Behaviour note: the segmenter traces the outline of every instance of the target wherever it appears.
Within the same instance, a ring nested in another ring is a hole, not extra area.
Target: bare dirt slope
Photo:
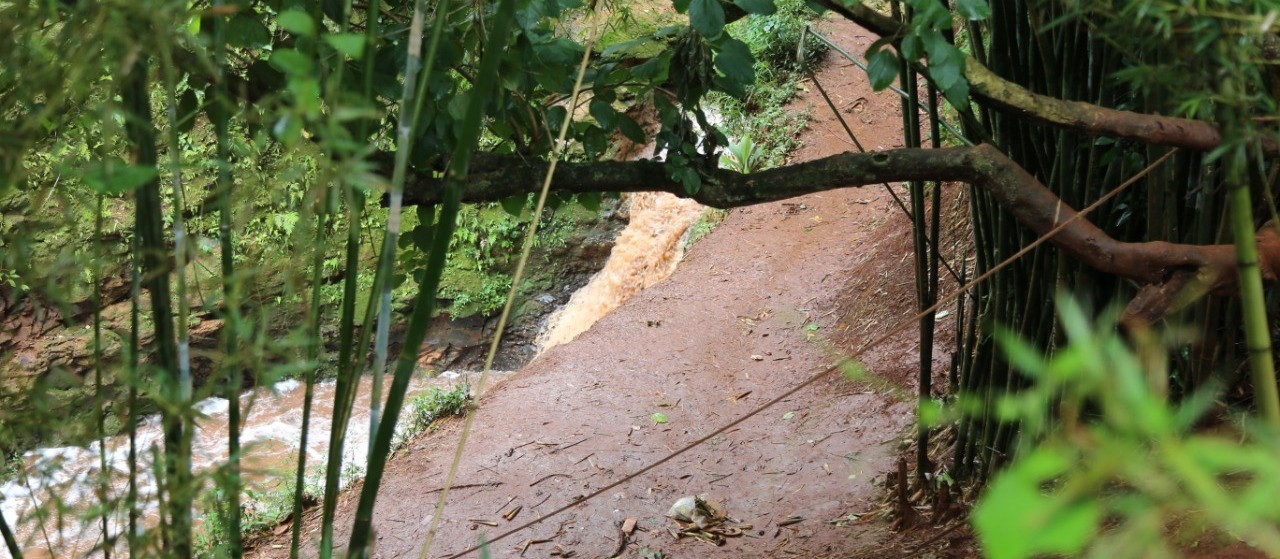
[[[831,192],[733,211],[720,227],[694,247],[671,278],[639,294],[573,342],[555,348],[481,397],[455,490],[451,493],[440,535],[428,556],[442,558],[474,545],[482,533],[494,534],[550,511],[661,458],[832,364],[834,352],[851,350],[910,316],[915,307],[909,224],[882,189],[863,188]],[[838,521],[871,508],[880,491],[874,482],[894,464],[899,442],[911,422],[914,406],[833,374],[789,400],[635,480],[492,546],[493,557],[547,557],[561,549],[582,557],[611,557],[619,550],[619,521],[635,517],[639,524],[621,556],[640,558],[642,549],[662,551],[662,557],[833,557],[863,547],[881,535],[881,528]],[[389,465],[376,512],[376,557],[417,557],[460,430],[454,422],[416,441]],[[873,93],[860,70],[832,56],[819,76],[868,149],[900,146],[898,100],[890,93]],[[706,495],[750,531],[718,548],[689,538],[676,541],[666,529],[675,525],[663,515],[683,495]],[[917,336],[910,330],[864,358],[869,371],[910,389],[917,366]],[[812,108],[815,119],[797,159],[810,159],[853,149],[815,91],[807,91],[795,110]],[[871,41],[870,34],[846,23],[824,26],[850,52],[861,53]],[[338,541],[345,543],[357,496],[348,492],[339,507]],[[258,544],[256,556],[282,556],[287,548],[287,533]],[[941,331],[933,371],[941,375],[949,359],[950,334]],[[317,538],[318,513],[307,517],[306,541]],[[511,522],[500,515],[518,506],[523,508]],[[654,423],[654,413],[665,414],[668,423]],[[468,519],[497,522],[494,528]]]

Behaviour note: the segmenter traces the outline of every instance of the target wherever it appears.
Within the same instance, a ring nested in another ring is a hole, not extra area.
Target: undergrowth
[[[461,415],[465,412],[471,400],[470,383],[464,382],[447,391],[438,387],[430,387],[427,391],[416,396],[410,401],[408,409],[401,419],[403,426],[392,443],[392,449],[398,449],[420,434],[431,429],[434,422],[447,417]]]
[[[262,491],[245,489],[241,506],[241,534],[246,539],[261,535],[276,527],[288,517],[292,510],[294,493],[292,477],[286,477],[274,488]],[[195,533],[195,556],[201,559],[212,559],[226,556],[227,548],[231,541],[231,535],[225,521],[227,517],[225,509],[228,500],[220,487],[216,487],[204,494],[201,504],[203,512],[199,517],[199,525]],[[307,499],[314,501],[315,495],[309,495]]]
[[[470,383],[463,382],[449,389],[432,386],[409,401],[392,446],[393,453],[421,434],[432,429],[436,420],[463,414],[471,400]],[[278,526],[288,518],[291,512],[294,493],[293,475],[279,477],[284,480],[273,488],[264,490],[245,489],[242,502],[242,538],[246,541],[259,537]],[[225,521],[227,500],[220,487],[216,487],[202,497],[200,521],[195,537],[196,556],[202,559],[225,557],[226,546],[232,541]],[[323,493],[323,466],[317,465],[309,469],[305,480],[303,493],[308,505],[315,504]],[[363,461],[345,460],[341,478],[345,486],[364,478]]]
[[[700,214],[698,218],[689,228],[684,236],[683,250],[687,251],[695,244],[707,235],[722,223],[728,214],[727,210],[715,208],[706,208]]]
[[[719,127],[731,138],[751,138],[761,160],[761,169],[784,164],[788,155],[800,145],[798,137],[808,123],[808,114],[786,110],[785,105],[795,97],[802,83],[818,66],[826,55],[828,46],[811,36],[806,36],[803,47],[803,60],[796,58],[803,29],[816,18],[803,0],[776,0],[777,12],[769,16],[755,16],[744,19],[727,28],[732,35],[747,44],[755,58],[756,82],[741,99],[720,93],[708,95],[723,119]]]

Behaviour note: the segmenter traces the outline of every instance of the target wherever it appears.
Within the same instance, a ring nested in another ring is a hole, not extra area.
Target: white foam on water
[[[84,447],[68,446],[37,448],[23,454],[25,466],[16,478],[0,485],[0,512],[14,529],[21,547],[45,549],[47,542],[59,556],[74,559],[91,556],[90,550],[101,541],[100,518],[81,518],[90,505],[99,501],[102,484],[99,443],[95,442]],[[263,486],[276,486],[275,476],[291,475],[301,437],[303,383],[290,379],[244,393],[241,398],[245,411],[241,435],[246,472],[250,466],[268,466],[258,469],[269,472],[255,480]],[[222,398],[208,398],[193,405],[200,415],[192,442],[192,470],[205,471],[225,463],[228,402]],[[163,432],[160,416],[150,416],[140,421],[135,435],[139,471],[136,479],[143,520],[150,524],[157,518],[152,450],[163,448]],[[340,484],[344,487],[359,478],[366,462],[369,437],[369,377],[362,380],[344,441],[343,464],[355,464],[355,468],[345,468]],[[326,462],[330,435],[330,414],[336,384],[332,380],[315,383],[307,446],[308,472],[322,471]],[[109,438],[105,445],[110,497],[122,499],[128,490],[129,442],[126,435]],[[468,373],[448,370],[435,379],[413,378],[405,404],[430,385],[447,386]],[[42,527],[34,515],[37,508],[52,509],[56,505],[65,512],[60,520],[63,530],[57,530],[58,520],[48,520]],[[122,535],[128,514],[120,507],[109,516],[111,535]],[[0,559],[10,557],[0,545]],[[403,432],[404,422],[397,423],[397,433]]]

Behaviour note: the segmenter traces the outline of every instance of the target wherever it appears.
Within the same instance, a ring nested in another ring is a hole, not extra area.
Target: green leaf
[[[607,59],[639,51],[644,47],[648,47],[652,45],[661,45],[651,38],[647,36],[637,39],[616,43],[608,46],[600,52],[600,56]]]
[[[616,123],[620,132],[629,140],[636,143],[644,143],[646,139],[646,135],[643,129],[632,119],[625,115],[620,115]]]
[[[946,98],[952,105],[960,110],[967,112],[970,110],[969,103],[969,97],[970,89],[967,80],[961,79],[950,88],[943,91]]]
[[[90,188],[97,193],[108,196],[118,196],[132,191],[137,188],[142,186],[157,176],[157,170],[154,166],[140,165],[131,165],[118,158],[112,158],[91,162],[81,172],[81,177]]]
[[[921,36],[927,53],[929,74],[942,90],[949,90],[959,81],[963,81],[964,58],[962,53],[953,45],[948,42],[941,34],[934,30],[928,30]]]
[[[718,0],[692,0],[689,7],[689,17],[691,26],[705,37],[711,39],[718,37],[723,30],[725,23],[725,15],[723,9]]]
[[[276,121],[272,127],[272,133],[276,138],[287,146],[292,145],[300,139],[302,128],[302,123],[300,119],[292,117],[286,114],[282,116]]]
[[[893,50],[883,48],[873,52],[869,52],[867,56],[868,64],[867,71],[869,79],[874,90],[879,91],[889,87],[899,75],[899,63],[897,55]]]
[[[920,36],[917,32],[913,32],[904,37],[899,47],[903,58],[909,61],[914,61],[920,59],[924,54],[924,45]]]
[[[277,69],[287,74],[295,75],[310,74],[313,68],[312,62],[310,58],[295,49],[283,49],[272,52],[268,62]]]
[[[603,128],[596,126],[590,126],[580,138],[582,142],[584,150],[589,156],[603,155],[608,148],[609,139]]]
[[[580,193],[577,197],[578,202],[587,210],[593,212],[598,212],[602,203],[602,195],[597,192]]]
[[[308,76],[294,78],[289,81],[288,90],[292,95],[295,105],[307,113],[314,113],[319,111],[321,107],[320,98],[320,86],[318,80],[313,77]]]
[[[562,106],[558,105],[547,109],[545,118],[548,129],[558,132],[562,126],[564,120],[567,116],[567,110]]]
[[[1041,353],[1028,343],[1024,341],[1013,331],[1003,327],[997,327],[995,331],[995,338],[1009,363],[1029,378],[1041,378],[1048,369],[1048,365]]]
[[[1086,498],[1077,502],[1061,494],[1047,493],[1041,489],[1044,483],[1066,473],[1072,466],[1072,454],[1065,449],[1050,446],[1038,448],[1020,459],[992,482],[972,515],[973,524],[986,554],[993,559],[1019,559],[1047,555],[1075,555],[1092,539],[1103,517],[1099,500]]]
[[[737,91],[745,93],[746,87],[754,83],[755,79],[754,66],[754,60],[749,47],[740,40],[730,38],[721,43],[713,65],[735,86],[732,91]]]
[[[324,40],[337,51],[353,59],[361,59],[363,56],[364,48],[366,43],[365,38],[362,34],[352,33],[337,33],[325,35]]]
[[[194,127],[199,107],[197,97],[194,90],[188,89],[181,94],[178,100],[176,129],[181,133],[189,132]]]
[[[772,0],[733,0],[736,5],[749,13],[760,15],[771,15],[776,13],[777,9]]]
[[[944,409],[942,403],[934,399],[929,399],[919,403],[917,413],[918,420],[921,425],[929,427],[938,427],[944,422]]]
[[[677,12],[682,14],[686,12],[689,8],[690,4],[690,0],[673,0],[673,6]]]
[[[434,226],[424,223],[419,223],[410,233],[413,243],[416,247],[425,252],[430,251],[434,235]]]
[[[610,103],[597,97],[591,101],[589,108],[589,112],[602,129],[614,129],[619,113],[614,109]]]
[[[665,424],[669,421],[668,417],[664,414],[660,412],[656,412],[651,415],[651,420],[656,424]]]
[[[242,13],[234,15],[226,24],[226,40],[229,45],[244,48],[263,48],[271,43],[271,33],[255,14],[247,14]]]
[[[630,70],[635,78],[652,82],[664,82],[668,79],[671,56],[669,52],[649,59],[645,62],[636,66]]]
[[[315,24],[309,14],[300,10],[292,9],[281,12],[277,18],[277,24],[282,28],[296,35],[306,37],[310,37],[315,35],[316,29]]]
[[[690,196],[695,195],[700,191],[702,184],[700,175],[693,168],[686,166],[680,166],[672,171],[673,178],[681,183],[685,190]]]
[[[958,13],[963,17],[970,20],[984,20],[991,17],[991,9],[986,0],[957,0],[955,6]]]
[[[789,412],[784,413],[782,417],[783,420],[788,420],[792,419],[795,415],[796,414],[792,411],[787,411]]]
[[[500,200],[501,207],[509,214],[516,217],[521,217],[528,200],[528,195],[517,195]]]

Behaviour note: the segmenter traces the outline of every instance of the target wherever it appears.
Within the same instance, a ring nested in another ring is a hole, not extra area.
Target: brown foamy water
[[[96,442],[87,447],[42,447],[23,454],[25,466],[16,478],[0,486],[0,510],[13,529],[25,556],[76,558],[101,555],[102,533],[100,516],[84,517],[100,500],[101,475],[99,446]],[[279,489],[295,475],[301,432],[304,385],[296,380],[284,380],[272,386],[251,390],[242,395],[242,404],[247,411],[242,420],[242,468],[246,487],[258,491]],[[195,404],[200,414],[192,448],[192,470],[207,473],[227,463],[228,401],[221,398],[209,398]],[[154,526],[158,520],[152,455],[163,447],[163,432],[158,415],[144,419],[137,428],[139,502],[144,527]],[[308,478],[320,485],[327,458],[335,383],[328,380],[315,384],[307,447]],[[372,377],[365,376],[362,380],[344,442],[344,485],[362,476],[368,450],[370,389]],[[109,499],[123,499],[128,490],[128,436],[123,434],[106,440],[107,464],[111,485]],[[471,379],[478,373],[447,372],[435,378],[418,375],[411,381],[408,398],[435,386],[446,388]],[[120,537],[127,528],[127,511],[120,506],[109,515],[108,528],[113,537]],[[123,543],[117,545],[116,556],[124,555]],[[0,546],[0,557],[9,558],[7,550]],[[44,511],[44,518],[37,517],[37,510]],[[403,420],[396,428],[402,432]]]
[[[694,201],[680,198],[668,193],[636,193],[628,196],[625,202],[629,208],[629,222],[618,237],[605,266],[571,297],[570,301],[560,310],[549,316],[545,330],[538,340],[540,352],[573,339],[588,329],[598,320],[618,307],[636,293],[670,276],[683,256],[683,240],[685,232],[698,218],[705,207]]]

